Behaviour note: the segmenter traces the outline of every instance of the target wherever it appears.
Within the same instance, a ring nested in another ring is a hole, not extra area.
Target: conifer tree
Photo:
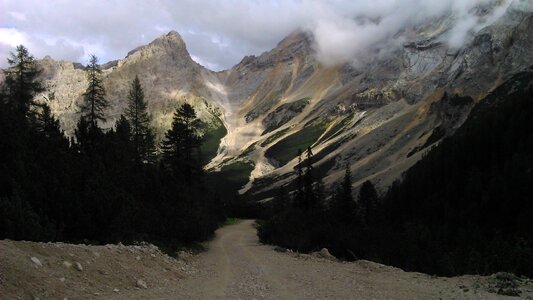
[[[370,223],[374,221],[373,219],[376,217],[376,213],[378,202],[378,197],[377,192],[372,182],[367,180],[362,185],[359,192],[358,202],[360,203],[361,215],[362,219],[366,225],[372,224]]]
[[[316,198],[314,194],[314,190],[313,185],[314,182],[312,161],[313,157],[313,154],[310,146],[306,151],[306,166],[304,178],[304,208],[308,209],[315,206]]]
[[[279,189],[278,194],[274,198],[272,201],[272,213],[275,215],[280,213],[286,210],[289,206],[289,201],[288,196],[283,186],[282,185]]]
[[[201,173],[201,164],[198,153],[201,141],[197,133],[200,125],[200,120],[196,117],[196,113],[193,107],[189,103],[184,103],[175,110],[171,129],[166,132],[165,137],[161,145],[163,153],[163,158],[164,164],[172,170],[174,174],[181,177],[187,182],[191,181],[192,177]]]
[[[61,145],[64,147],[68,147],[68,141],[65,136],[64,132],[61,128],[59,120],[55,118],[51,112],[50,106],[46,103],[42,103],[44,104],[39,104],[40,112],[37,116],[37,122],[39,131],[46,137],[50,140],[55,142],[59,145]]]
[[[38,67],[34,58],[23,45],[18,45],[15,53],[12,52],[7,60],[10,67],[4,71],[6,77],[2,89],[2,93],[5,95],[10,107],[19,115],[25,116],[28,112],[33,101],[34,96],[40,92],[45,91],[41,83],[38,79],[38,77],[41,73],[41,71]]]
[[[341,186],[336,195],[334,201],[334,212],[337,216],[340,221],[346,224],[354,221],[354,217],[356,216],[356,204],[353,197],[352,192],[352,184],[351,171],[348,163],[346,166],[345,173]]]
[[[293,205],[296,207],[301,208],[303,207],[304,197],[304,184],[302,160],[302,152],[299,148],[297,153],[298,159],[298,163],[296,167],[297,178],[296,179],[296,187],[297,189],[294,198]]]
[[[104,110],[108,107],[108,103],[105,97],[105,91],[101,77],[101,71],[96,55],[91,55],[89,63],[86,68],[88,83],[88,87],[83,95],[84,99],[84,103],[81,109],[82,113],[82,118],[86,119],[90,127],[94,128],[98,127],[97,121],[105,121]]]
[[[131,126],[131,130],[133,145],[137,162],[148,162],[152,160],[155,149],[154,134],[152,129],[150,126],[151,120],[147,110],[147,104],[144,99],[144,93],[138,76],[136,76],[131,85],[128,98],[128,107],[126,111],[127,120],[128,120]]]

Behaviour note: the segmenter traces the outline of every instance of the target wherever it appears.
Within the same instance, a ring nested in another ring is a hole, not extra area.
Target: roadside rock
[[[138,279],[136,282],[136,286],[140,288],[147,289],[148,287],[145,281],[141,279]]]
[[[326,248],[322,248],[320,251],[312,253],[313,256],[320,258],[328,259],[329,260],[338,260],[334,256],[330,254],[329,250]]]
[[[34,257],[32,257],[30,258],[32,262],[34,262],[37,266],[42,267],[42,263],[41,262],[38,258]]]
[[[76,270],[80,271],[81,273],[83,270],[83,266],[78,262],[76,262],[75,265]]]

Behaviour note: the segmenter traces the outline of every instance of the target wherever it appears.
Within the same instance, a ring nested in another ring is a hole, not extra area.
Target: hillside
[[[205,150],[208,158],[215,157],[205,168],[215,172],[224,167],[247,166],[239,177],[238,186],[248,182],[241,191],[257,198],[269,197],[273,188],[293,181],[296,149],[312,146],[318,159],[316,164],[324,176],[328,186],[339,178],[346,163],[350,163],[356,186],[370,178],[381,187],[387,186],[421,157],[426,147],[453,133],[464,120],[474,103],[514,74],[527,69],[533,60],[532,47],[533,16],[529,6],[519,1],[513,1],[499,18],[473,34],[472,38],[460,49],[450,48],[445,40],[454,23],[453,16],[446,16],[413,28],[400,28],[395,38],[400,47],[389,49],[375,48],[373,54],[355,64],[324,66],[315,57],[313,36],[305,32],[296,32],[282,40],[275,48],[258,56],[248,56],[228,71],[212,72],[192,60],[180,35],[174,31],[130,52],[124,59],[104,64],[105,85],[112,105],[106,126],[110,127],[123,111],[128,84],[137,73],[145,89],[149,108],[159,139],[170,124],[171,114],[177,102],[187,101],[193,104],[206,124],[204,131],[211,146]],[[45,70],[44,79],[48,90],[44,95],[67,133],[71,134],[75,124],[77,108],[86,83],[85,75],[80,65],[47,57],[40,62]],[[453,106],[447,105],[444,93],[471,97],[475,102]]]

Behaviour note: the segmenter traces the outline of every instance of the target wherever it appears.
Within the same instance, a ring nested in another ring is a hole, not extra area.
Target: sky
[[[446,40],[453,47],[459,47],[468,40],[470,34],[497,19],[510,4],[511,0],[254,0],[84,0],[0,0],[0,66],[5,68],[7,55],[16,45],[24,44],[37,59],[49,55],[54,58],[86,63],[90,54],[96,54],[102,63],[111,60],[123,58],[132,49],[148,43],[171,30],[177,30],[185,41],[193,59],[211,70],[227,69],[238,63],[245,55],[258,55],[274,47],[284,37],[297,30],[313,32],[317,58],[324,64],[336,64],[361,59],[370,48],[381,43],[396,44],[401,42],[394,39],[394,35],[401,27],[429,21],[446,14],[454,14],[455,23]],[[481,18],[473,12],[472,7],[494,2],[500,3],[490,16]],[[532,0],[513,0],[524,5],[531,5]]]

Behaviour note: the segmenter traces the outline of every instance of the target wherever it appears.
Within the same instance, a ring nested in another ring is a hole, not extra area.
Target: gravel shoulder
[[[519,299],[515,297],[497,295],[498,286],[495,276],[466,276],[446,278],[411,272],[367,261],[348,263],[322,257],[318,254],[312,255],[275,251],[273,246],[259,244],[252,220],[246,220],[219,229],[214,240],[206,244],[208,251],[195,256],[182,253],[177,260],[167,256],[151,245],[127,246],[119,245],[93,246],[52,243],[17,242],[6,240],[0,241],[0,299],[47,299],[51,298],[60,299],[219,299]],[[533,281],[519,278],[516,289],[522,299],[533,299]]]

